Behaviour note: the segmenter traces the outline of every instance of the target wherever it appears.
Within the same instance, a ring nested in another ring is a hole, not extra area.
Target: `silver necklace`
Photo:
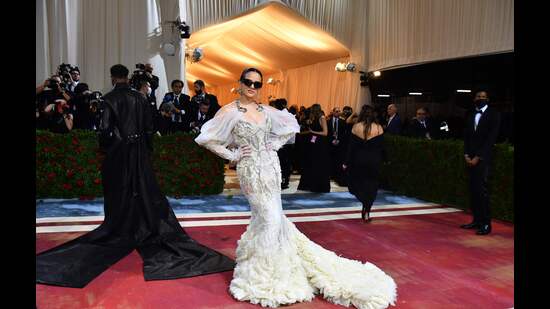
[[[240,104],[240,100],[236,100],[236,104],[237,104],[238,111],[245,113],[247,112],[247,108],[241,106]],[[257,105],[256,110],[259,111],[263,111],[263,106],[262,106],[256,102],[254,103]]]

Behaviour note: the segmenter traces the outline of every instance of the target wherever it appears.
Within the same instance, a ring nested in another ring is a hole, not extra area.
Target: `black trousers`
[[[477,165],[469,168],[470,176],[470,182],[469,182],[471,202],[471,208],[473,215],[473,222],[480,224],[490,224],[491,220],[490,215],[489,200],[488,185],[489,167],[490,163],[485,161],[480,161]]]
[[[288,184],[292,170],[292,162],[293,146],[290,144],[286,144],[288,145],[283,145],[277,152],[279,158],[281,170],[282,177],[282,181],[284,184]]]

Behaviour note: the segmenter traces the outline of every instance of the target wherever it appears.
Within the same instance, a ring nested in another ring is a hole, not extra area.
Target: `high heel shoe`
[[[361,214],[362,220],[367,223],[372,221],[372,218],[370,216],[370,211],[366,211],[368,210],[365,208],[363,208]]]

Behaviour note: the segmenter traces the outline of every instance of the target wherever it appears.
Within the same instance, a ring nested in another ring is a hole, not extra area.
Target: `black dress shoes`
[[[480,227],[476,233],[478,235],[486,235],[490,233],[491,231],[491,225],[487,224],[485,224]]]
[[[474,222],[471,223],[462,225],[460,227],[464,229],[469,229],[480,228],[480,225]]]

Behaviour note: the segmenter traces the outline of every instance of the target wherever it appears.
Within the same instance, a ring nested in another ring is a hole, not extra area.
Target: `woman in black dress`
[[[325,117],[319,104],[313,104],[310,109],[310,114],[307,123],[309,127],[303,139],[304,143],[305,159],[303,162],[302,174],[299,183],[298,190],[317,192],[330,192],[330,163],[328,139],[328,129]]]
[[[380,168],[385,156],[384,149],[384,140],[382,127],[377,121],[374,107],[364,104],[358,117],[357,123],[353,126],[350,138],[345,162],[343,168],[348,171],[348,184],[349,192],[356,196],[362,204],[362,219],[367,222],[371,221],[370,215],[370,211],[377,194]]]

